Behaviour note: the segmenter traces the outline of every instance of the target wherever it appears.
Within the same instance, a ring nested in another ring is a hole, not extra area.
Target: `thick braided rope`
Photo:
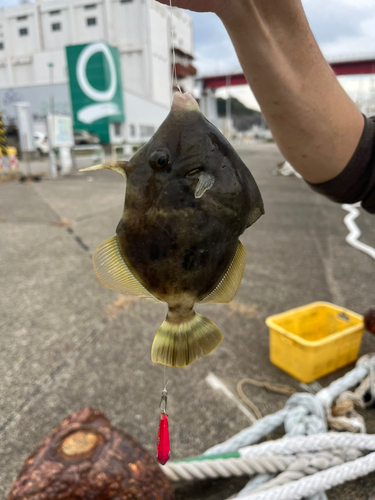
[[[210,448],[203,453],[206,455],[219,454],[238,450],[240,448],[257,442],[265,436],[283,424],[287,411],[285,408],[278,412],[266,416],[260,420],[256,421],[251,427],[245,429],[226,441]]]
[[[325,450],[334,450],[338,448],[355,448],[364,451],[375,451],[375,435],[367,434],[337,433],[332,432],[322,434],[318,434],[307,436],[285,437],[275,441],[265,442],[260,444],[242,448],[239,452],[241,456],[252,456],[276,453],[277,454],[293,454],[311,452],[315,452]]]
[[[235,498],[240,498],[244,497],[248,495],[254,490],[255,490],[260,486],[264,484],[273,479],[275,475],[273,474],[260,474],[258,475],[253,477],[247,484],[237,495]]]
[[[200,479],[237,476],[247,475],[251,476],[256,474],[275,473],[285,470],[291,463],[295,461],[295,457],[282,455],[270,455],[272,456],[253,457],[229,458],[200,460],[183,462],[171,462],[163,466],[162,470],[171,481]]]
[[[257,493],[256,492],[247,496],[241,497],[244,500],[299,500],[306,497],[310,497],[320,492],[341,484],[347,481],[351,481],[375,471],[375,452],[354,461],[348,462],[317,473],[272,489],[268,491]]]
[[[288,429],[292,435],[302,430],[300,426],[297,430],[292,430],[293,424],[298,425],[297,415],[297,411],[288,416],[291,408],[285,408],[273,414],[266,416],[249,427],[222,443],[209,448],[204,454],[207,455],[224,453],[237,450],[242,447],[250,445],[255,443],[284,423],[286,416]],[[301,412],[300,415],[305,417],[304,427],[311,430],[315,427],[317,432],[323,432],[323,428],[319,430],[319,424],[316,418],[320,412],[317,408],[319,406],[326,409],[330,407],[333,401],[343,392],[361,382],[369,373],[371,364],[375,363],[375,356],[357,366],[352,370],[342,377],[331,383],[329,387],[318,392],[315,397],[311,396],[316,402],[316,407],[314,411],[315,417],[310,420],[308,415]],[[302,393],[297,393],[288,400],[287,405],[293,398]],[[322,422],[326,421],[324,416]]]
[[[319,399],[308,393],[294,393],[288,400],[285,406],[287,411],[284,422],[285,431],[288,436],[305,435],[320,433],[328,431],[325,416],[325,410]]]
[[[333,402],[341,393],[358,384],[369,374],[370,370],[370,366],[375,363],[375,356],[372,358],[358,364],[354,369],[347,373],[342,377],[332,382],[328,387],[323,389],[317,393],[315,397],[319,399],[326,408],[330,408]]]
[[[256,488],[255,492],[265,491],[270,489],[287,483],[318,472],[359,458],[362,454],[359,450],[353,449],[343,450],[338,448],[335,452],[325,451],[317,453],[302,454],[297,457],[295,461],[290,464],[284,472],[282,472],[276,477],[265,484]]]
[[[372,354],[364,356],[358,360],[356,368],[345,375],[345,376],[330,384],[328,388],[324,389],[318,393],[315,402],[322,407],[323,411],[322,422],[326,425],[325,411],[330,412],[330,407],[335,399],[346,390],[356,385],[367,376],[368,373],[374,370],[375,357]],[[286,433],[290,435],[307,434],[313,434],[319,431],[318,427],[314,429],[314,421],[310,419],[308,415],[303,415],[302,410],[299,415],[295,413],[289,416],[284,423]],[[320,491],[309,497],[309,500],[328,500],[324,491]],[[352,418],[349,422],[342,419],[340,421],[343,425],[343,430],[350,430],[351,432],[354,423]],[[296,480],[292,476],[289,471],[279,476],[279,481],[290,480]],[[247,487],[246,488],[237,496],[244,496]],[[315,412],[317,417],[321,417],[321,413]],[[254,489],[249,482],[249,489]],[[364,432],[365,428],[359,429]],[[336,418],[336,424],[338,423]]]
[[[176,462],[170,462],[161,469],[171,481],[188,480],[247,475],[251,476],[255,475],[274,474],[281,472],[276,478],[261,489],[268,489],[316,472],[342,463],[349,460],[354,460],[363,454],[356,449],[350,448],[348,449],[337,449],[333,452],[329,451],[322,451],[318,453],[304,453],[297,455],[259,455],[236,458],[226,458],[204,459],[200,458],[196,460]]]

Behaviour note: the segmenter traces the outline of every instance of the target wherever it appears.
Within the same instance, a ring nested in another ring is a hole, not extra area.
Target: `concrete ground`
[[[70,413],[86,406],[96,407],[105,412],[113,424],[135,437],[153,453],[158,422],[158,406],[163,383],[163,368],[149,360],[152,338],[165,316],[165,307],[123,296],[102,286],[95,277],[91,262],[91,254],[101,242],[113,235],[122,211],[125,185],[116,173],[102,171],[28,184],[14,182],[0,185],[0,260],[1,264],[0,325],[0,498],[4,500],[26,458],[44,437]],[[234,304],[197,307],[219,326],[224,335],[224,342],[211,355],[184,369],[167,369],[172,459],[196,455],[250,425],[249,418],[221,393],[212,389],[205,380],[209,373],[215,374],[236,395],[236,382],[245,377],[287,384],[299,389],[297,381],[269,362],[267,316],[318,300],[329,301],[360,313],[374,305],[374,260],[344,243],[347,230],[343,222],[345,214],[341,207],[312,192],[301,180],[272,175],[281,156],[274,145],[260,144],[238,151],[257,179],[264,199],[267,214],[241,236],[248,255],[246,270]],[[236,492],[246,480],[212,481],[181,487],[177,492],[177,499],[223,499]],[[373,493],[375,479],[373,475],[331,490],[328,495],[331,500],[368,500]],[[265,415],[284,407],[287,397],[246,385],[245,391]],[[362,241],[375,247],[374,218],[362,211],[357,223],[363,232]],[[375,337],[365,332],[360,354],[375,351]],[[369,433],[375,433],[375,412],[370,409],[364,413]],[[350,366],[319,381],[324,386],[348,370]]]

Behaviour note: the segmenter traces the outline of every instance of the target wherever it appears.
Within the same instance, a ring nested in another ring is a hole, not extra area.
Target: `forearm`
[[[234,9],[223,9],[219,14],[233,42],[246,77],[277,143],[283,155],[305,179],[313,183],[320,183],[333,178],[343,170],[350,159],[357,145],[363,129],[364,123],[362,115],[341,87],[331,69],[324,59],[309,28],[300,0],[240,0]]]

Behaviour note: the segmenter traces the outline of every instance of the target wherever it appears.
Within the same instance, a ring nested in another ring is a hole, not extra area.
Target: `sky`
[[[328,61],[332,61],[375,57],[375,0],[302,0],[311,28],[324,55]],[[194,23],[195,57],[195,64],[200,75],[208,75],[223,74],[242,71],[230,40],[220,20],[213,14],[208,14],[191,13]],[[351,97],[360,106],[364,106],[368,100],[373,98],[375,104],[375,76],[346,76],[338,78],[340,82]],[[256,100],[247,86],[239,86],[230,88],[230,94],[238,98],[247,105],[255,109],[259,109]],[[19,0],[0,0],[0,7],[10,6],[18,4]],[[224,98],[227,94],[227,89],[221,89],[216,93]]]
[[[375,0],[303,0],[303,5],[312,30],[325,57],[329,61],[357,59],[375,56]],[[213,14],[191,13],[194,23],[195,47],[195,63],[200,75],[206,75],[225,74],[229,72],[240,72],[241,68],[230,40],[220,20]],[[364,106],[368,100],[375,96],[375,76],[345,76],[338,79],[349,95],[360,105]],[[239,86],[230,88],[230,94],[238,98],[247,105],[255,109],[259,109],[256,100],[247,86]],[[227,94],[227,89],[221,89],[216,93],[224,98]]]

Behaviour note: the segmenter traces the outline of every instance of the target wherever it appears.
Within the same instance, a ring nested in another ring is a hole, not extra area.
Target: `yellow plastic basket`
[[[272,363],[302,382],[309,383],[356,360],[364,328],[363,317],[347,309],[325,302],[316,302],[275,315],[266,318],[266,323],[270,332],[270,359]]]

